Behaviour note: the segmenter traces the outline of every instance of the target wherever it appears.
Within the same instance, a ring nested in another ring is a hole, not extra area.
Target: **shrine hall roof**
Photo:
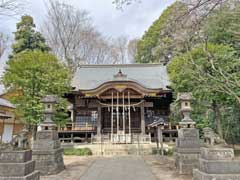
[[[12,103],[5,99],[1,98],[0,99],[0,106],[8,107],[11,108],[15,108],[15,107]]]
[[[170,84],[167,72],[166,66],[158,64],[117,64],[115,65],[83,65],[77,69],[72,81],[72,86],[77,90],[87,90],[94,89],[107,82],[116,81],[133,81],[141,85],[146,88],[153,89],[158,89],[169,90],[167,88]]]

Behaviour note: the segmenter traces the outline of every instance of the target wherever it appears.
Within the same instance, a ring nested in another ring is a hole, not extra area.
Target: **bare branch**
[[[26,4],[26,1],[22,0],[0,0],[0,17],[3,16],[14,16],[19,15],[23,13],[23,10]]]
[[[7,48],[7,44],[9,39],[8,37],[1,33],[0,34],[0,58],[1,58]]]
[[[126,62],[126,44],[127,40],[122,38],[115,40],[110,39],[103,36],[97,31],[93,25],[89,16],[88,12],[81,10],[76,9],[70,5],[62,3],[57,2],[52,0],[47,8],[48,8],[48,13],[43,26],[42,31],[46,38],[47,42],[51,48],[54,54],[63,61],[66,62],[73,72],[82,64],[100,64]]]

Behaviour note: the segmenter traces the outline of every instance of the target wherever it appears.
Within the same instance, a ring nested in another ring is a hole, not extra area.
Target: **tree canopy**
[[[173,24],[177,19],[186,9],[185,5],[182,3],[177,1],[173,5],[169,6],[166,10],[164,10],[160,17],[154,22],[153,23],[145,33],[142,38],[138,41],[137,46],[137,53],[135,58],[136,62],[141,63],[157,63],[161,62],[164,64],[166,64],[172,56],[175,46],[173,45],[174,43],[174,37],[175,33],[172,28],[171,24]]]
[[[240,63],[239,46],[240,42],[239,33],[239,22],[240,17],[239,10],[239,3],[234,4],[226,4],[220,8],[214,10],[202,23],[199,30],[194,34],[196,38],[193,40],[188,41],[187,48],[184,52],[176,54],[168,65],[168,69],[175,95],[176,93],[186,91],[192,91],[196,99],[194,105],[194,111],[193,115],[199,127],[210,126],[216,129],[219,135],[232,142],[239,142],[240,132],[240,128],[239,124],[240,120],[239,112],[240,104]]]
[[[13,97],[12,101],[16,104],[18,113],[27,124],[35,127],[42,119],[42,105],[39,100],[46,95],[52,94],[60,97],[62,102],[67,101],[62,99],[63,95],[70,90],[70,79],[71,75],[68,69],[65,65],[61,64],[55,56],[47,52],[37,51],[28,51],[17,54],[7,62],[7,66],[3,78],[3,83],[8,90],[20,90],[23,95],[19,96]],[[66,110],[66,102],[64,108],[61,107],[64,103],[59,106],[64,110]]]
[[[12,56],[13,56],[18,53],[25,51],[32,50],[30,51],[37,50],[43,51],[48,51],[51,49],[46,45],[44,37],[40,33],[35,30],[36,26],[35,25],[32,17],[28,15],[25,15],[21,17],[21,21],[16,25],[17,30],[18,31],[14,32],[15,38],[15,42],[12,46]]]

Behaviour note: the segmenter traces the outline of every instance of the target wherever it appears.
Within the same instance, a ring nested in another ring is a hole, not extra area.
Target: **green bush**
[[[171,156],[174,154],[174,150],[171,148],[167,148],[169,149],[164,149],[164,155]]]
[[[92,151],[88,148],[82,148],[78,149],[72,148],[66,148],[68,149],[64,149],[64,155],[69,155],[84,156],[88,156],[92,155]]]
[[[240,157],[240,150],[236,150],[234,151],[235,155],[236,156]]]
[[[164,155],[168,156],[172,156],[174,152],[172,148],[167,148],[166,150],[166,147],[163,151]],[[156,155],[157,154],[161,154],[161,149],[157,150],[159,149],[154,148],[152,151],[152,154]]]

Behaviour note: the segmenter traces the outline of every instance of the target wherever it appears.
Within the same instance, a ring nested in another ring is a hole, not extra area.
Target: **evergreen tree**
[[[39,50],[44,52],[50,50],[50,48],[46,45],[45,40],[41,33],[36,31],[35,29],[36,27],[35,25],[32,17],[28,15],[25,15],[21,17],[21,21],[16,25],[17,30],[18,31],[14,32],[15,38],[15,42],[12,46],[12,55],[9,57],[12,57],[17,54],[21,52],[28,51]]]
[[[160,63],[166,64],[172,56],[176,47],[174,40],[175,31],[178,31],[171,25],[175,24],[176,20],[186,11],[186,6],[182,3],[178,1],[173,4],[174,5],[169,6],[166,10],[164,10],[160,17],[155,21],[145,33],[142,38],[138,41],[137,46],[137,54],[135,58],[135,61],[139,63],[157,63],[162,62]]]
[[[240,89],[239,85],[240,79],[240,60],[236,52],[232,47],[224,45],[209,44],[205,45],[200,45],[188,52],[175,57],[168,65],[168,70],[172,84],[171,85],[175,93],[187,91],[191,91],[196,98],[196,102],[194,110],[194,118],[198,125],[204,124],[208,125],[212,124],[221,137],[229,138],[230,134],[227,134],[227,130],[235,121],[225,120],[234,116],[238,122],[240,116],[231,114],[229,110],[240,106],[240,96],[239,98]],[[240,125],[235,128],[239,129]]]

